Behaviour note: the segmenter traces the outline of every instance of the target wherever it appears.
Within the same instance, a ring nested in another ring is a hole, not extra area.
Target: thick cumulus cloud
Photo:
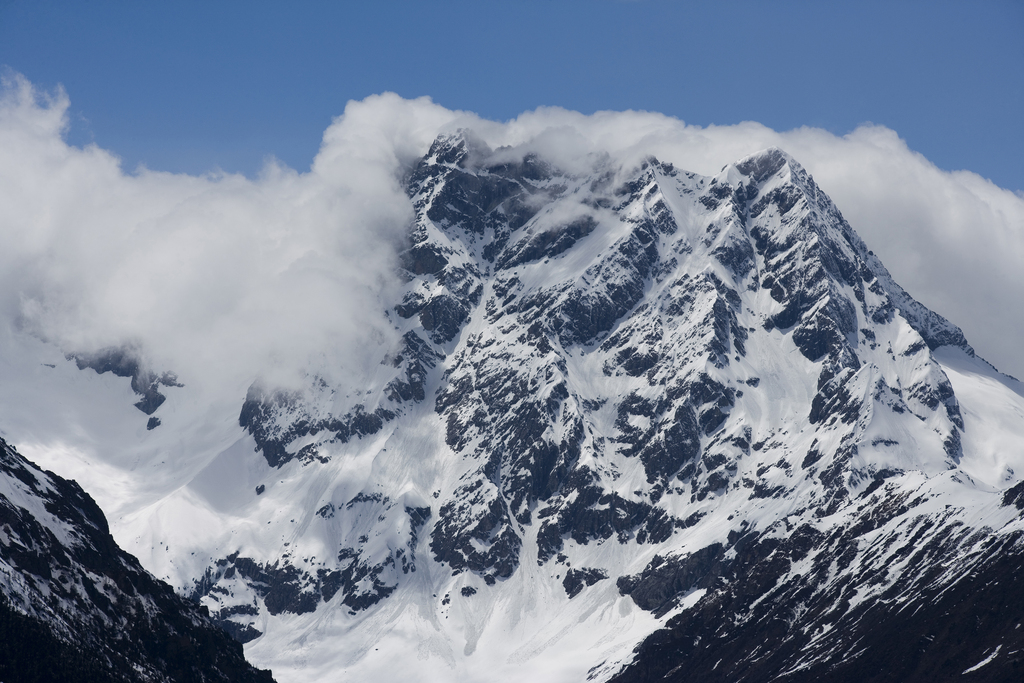
[[[969,172],[945,173],[911,150],[891,130],[867,125],[842,138],[814,128],[779,133],[758,124],[700,128],[663,115],[640,112],[601,112],[590,116],[546,107],[501,124],[443,108],[426,99],[406,100],[387,94],[352,103],[324,134],[322,147],[308,172],[300,173],[270,161],[256,179],[216,172],[198,177],[141,169],[126,173],[115,156],[95,146],[76,148],[65,143],[68,101],[62,93],[43,95],[22,79],[13,78],[0,94],[0,311],[8,325],[22,327],[72,352],[135,344],[156,370],[172,369],[187,383],[203,377],[237,388],[260,375],[282,383],[311,368],[339,382],[358,382],[360,369],[374,365],[395,339],[383,312],[394,298],[396,257],[413,214],[401,178],[439,133],[469,127],[501,157],[534,152],[568,171],[583,171],[600,162],[630,167],[649,154],[705,175],[771,144],[787,150],[807,168],[909,293],[963,327],[978,351],[1003,370],[1024,376],[1024,361],[1017,357],[1024,332],[1024,280],[1017,271],[1024,260],[1024,200]]]
[[[301,174],[270,161],[256,180],[220,172],[198,177],[142,169],[126,174],[116,157],[97,147],[76,148],[63,142],[68,102],[64,93],[42,94],[20,77],[5,83],[0,110],[0,306],[7,323],[26,329],[72,353],[133,345],[156,371],[174,370],[187,384],[201,378],[234,387],[260,376],[278,384],[293,381],[298,370],[333,374],[336,381],[359,381],[352,373],[373,363],[392,340],[383,312],[395,281],[395,254],[413,214],[400,184],[402,170],[430,141],[433,129],[457,116],[426,101],[405,101],[391,95],[354,104],[331,126],[312,171]]]

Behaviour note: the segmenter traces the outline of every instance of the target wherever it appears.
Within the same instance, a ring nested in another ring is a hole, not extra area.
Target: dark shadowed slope
[[[0,439],[0,680],[10,683],[21,681],[150,681],[271,683],[271,672],[256,670],[244,660],[241,645],[212,623],[204,609],[175,594],[170,587],[144,571],[135,558],[118,548],[108,531],[107,522],[96,504],[76,483],[37,468]]]

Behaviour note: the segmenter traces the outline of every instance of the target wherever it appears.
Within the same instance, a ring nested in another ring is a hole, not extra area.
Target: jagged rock
[[[77,353],[68,355],[68,360],[74,360],[79,369],[91,368],[99,374],[110,372],[117,376],[131,379],[131,389],[142,397],[134,406],[147,415],[151,415],[162,405],[166,398],[159,390],[160,386],[171,387],[182,387],[174,373],[168,372],[158,375],[145,367],[137,350],[130,348],[117,348],[111,347],[92,353]],[[151,418],[147,427],[150,430],[160,423],[158,418]]]

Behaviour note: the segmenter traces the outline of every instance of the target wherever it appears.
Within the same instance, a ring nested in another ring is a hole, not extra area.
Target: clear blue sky
[[[428,95],[441,104],[502,121],[544,104],[589,112],[604,109],[656,110],[701,125],[757,121],[781,131],[807,124],[842,134],[867,121],[888,126],[942,169],[970,169],[1011,190],[1024,189],[1024,0],[844,2],[780,1],[671,2],[663,0],[384,2],[172,2],[0,0],[0,63],[47,89],[63,83],[72,103],[72,143],[94,142],[121,155],[129,169],[141,162],[157,170],[199,172],[216,167],[253,174],[269,153],[300,170],[308,169],[323,131],[349,100],[388,90],[406,97]]]

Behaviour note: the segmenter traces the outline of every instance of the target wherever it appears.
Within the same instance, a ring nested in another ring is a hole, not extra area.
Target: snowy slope
[[[637,169],[601,157],[582,175],[566,174],[536,156],[492,151],[469,133],[440,137],[405,179],[416,217],[403,258],[404,297],[388,312],[402,343],[382,350],[358,386],[331,386],[313,370],[305,390],[282,390],[258,383],[234,388],[238,403],[210,405],[200,379],[179,382],[142,366],[67,359],[62,352],[12,330],[0,364],[5,433],[29,456],[82,482],[109,512],[116,537],[152,571],[209,608],[246,646],[246,655],[285,682],[403,675],[410,680],[652,680],[689,673],[725,680],[816,679],[828,672],[863,681],[899,664],[904,681],[962,673],[970,680],[1007,678],[1021,667],[1020,593],[995,587],[1015,580],[1024,554],[1024,388],[975,357],[960,330],[904,293],[800,165],[779,149],[765,150],[704,178],[650,159]],[[925,632],[956,609],[985,615],[970,632]]]

